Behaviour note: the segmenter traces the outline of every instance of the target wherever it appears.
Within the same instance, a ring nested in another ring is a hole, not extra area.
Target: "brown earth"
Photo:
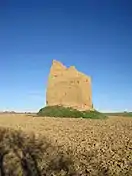
[[[124,175],[131,176],[132,174],[132,118],[124,117],[114,117],[103,120],[78,119],[74,119],[41,117],[34,117],[30,115],[16,114],[0,114],[0,127],[10,127],[13,129],[21,129],[27,133],[34,132],[37,136],[40,135],[44,136],[51,141],[54,146],[60,146],[59,150],[67,151],[71,151],[73,157],[72,158],[75,167],[78,172],[82,172],[82,176],[89,175],[100,175],[105,176],[103,175],[126,176]]]
[[[62,63],[55,60],[53,60],[48,79],[46,97],[46,105],[49,106],[59,105],[68,107],[72,107],[81,110],[87,110],[92,109],[92,96],[91,81],[91,77],[88,76],[80,72],[73,66],[66,68]]]

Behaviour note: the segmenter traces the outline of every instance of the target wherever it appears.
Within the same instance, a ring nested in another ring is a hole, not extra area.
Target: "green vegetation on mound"
[[[37,114],[38,116],[49,117],[66,117],[79,118],[83,118],[98,119],[103,119],[107,117],[107,116],[95,110],[93,111],[81,111],[68,107],[68,108],[60,106],[49,106],[45,107],[41,109],[40,110]]]

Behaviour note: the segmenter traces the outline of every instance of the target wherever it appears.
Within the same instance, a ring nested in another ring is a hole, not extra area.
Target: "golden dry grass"
[[[53,146],[60,146],[60,150],[67,151],[71,151],[73,156],[72,160],[74,161],[74,165],[76,169],[80,175],[91,175],[93,176],[104,175],[126,176],[124,175],[131,176],[132,174],[132,118],[124,117],[111,117],[107,119],[103,120],[78,119],[74,119],[41,117],[35,117],[27,115],[19,114],[0,114],[0,127],[9,127],[15,129],[20,129],[28,133],[33,131],[37,136],[40,135],[44,136],[52,141]]]

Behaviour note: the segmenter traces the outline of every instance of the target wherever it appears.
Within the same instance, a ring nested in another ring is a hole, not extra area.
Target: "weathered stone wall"
[[[80,72],[76,70],[77,69],[73,66],[67,68],[61,63],[55,60],[53,60],[48,79],[48,82],[46,96],[46,104],[47,106],[60,105],[68,107],[72,107],[81,110],[87,110],[92,109],[92,97],[91,82],[91,78]]]

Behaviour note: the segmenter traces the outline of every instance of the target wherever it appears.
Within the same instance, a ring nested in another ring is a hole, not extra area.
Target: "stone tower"
[[[93,109],[92,106],[92,96],[91,81],[91,77],[88,76],[80,72],[73,66],[66,68],[62,63],[55,60],[53,60],[49,75],[48,79],[46,95],[46,105],[49,106],[60,105],[66,107],[72,107],[79,110],[89,110]]]

